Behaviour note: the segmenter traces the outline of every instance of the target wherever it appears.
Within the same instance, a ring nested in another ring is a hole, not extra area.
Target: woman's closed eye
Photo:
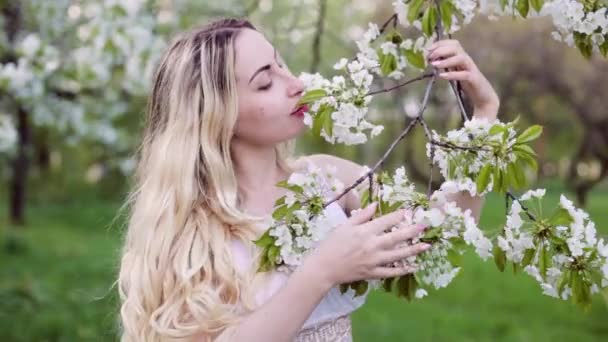
[[[272,82],[268,83],[267,85],[259,87],[258,90],[262,90],[262,91],[270,89],[272,85]]]
[[[272,85],[272,82],[270,82],[266,85],[258,87],[258,90],[262,91],[270,89]],[[285,65],[281,63],[277,62],[277,66],[282,69],[286,66]]]

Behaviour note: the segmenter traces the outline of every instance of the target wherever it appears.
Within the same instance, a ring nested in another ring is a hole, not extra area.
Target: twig
[[[466,111],[464,107],[464,103],[459,90],[461,86],[459,81],[449,80],[450,86],[456,97],[459,109],[462,117],[465,122],[469,120]],[[440,19],[437,22],[436,31],[438,39],[436,40],[443,40],[443,29],[442,20]],[[442,18],[441,17],[440,0],[435,0],[436,6],[438,13],[438,18]],[[448,70],[450,69],[445,69]]]
[[[529,219],[535,222],[538,220],[535,217],[526,206],[522,204],[520,200],[516,197],[509,191],[507,191],[506,194],[507,198],[509,198],[514,201],[517,201],[520,205],[522,209],[525,212]]]
[[[479,151],[492,151],[481,147],[471,147],[455,145],[455,144],[447,142],[442,142],[435,140],[430,140],[429,142],[434,145],[448,149],[455,149],[474,152]]]
[[[393,24],[394,29],[395,28],[397,24],[398,17],[396,13],[394,13],[381,27],[379,30],[381,36],[383,34],[386,28],[392,20]]]
[[[399,84],[391,87],[374,91],[372,91],[366,94],[366,96],[370,95],[374,95],[382,93],[391,91],[395,89],[399,88],[417,81],[434,76],[434,74],[432,73],[425,73],[427,74],[422,74],[422,75]]]

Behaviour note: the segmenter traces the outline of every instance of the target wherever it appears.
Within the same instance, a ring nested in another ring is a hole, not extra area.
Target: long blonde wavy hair
[[[137,155],[138,164],[135,175],[135,186],[124,206],[129,210],[128,228],[125,236],[117,283],[121,302],[120,313],[121,341],[164,341],[187,338],[202,333],[215,334],[240,318],[237,307],[254,308],[252,282],[257,264],[248,275],[237,272],[230,248],[231,239],[241,239],[256,256],[251,240],[258,236],[255,222],[260,218],[248,215],[239,207],[241,201],[230,151],[230,145],[238,112],[235,71],[235,39],[243,28],[256,29],[249,21],[242,19],[219,19],[175,38],[164,54],[156,70],[147,111],[147,121],[142,144]],[[275,146],[279,168],[292,172],[293,139]]]

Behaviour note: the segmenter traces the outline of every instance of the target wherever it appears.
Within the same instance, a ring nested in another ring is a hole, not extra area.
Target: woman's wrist
[[[333,270],[329,267],[327,267],[327,263],[323,261],[322,255],[318,253],[318,250],[315,250],[305,258],[301,266],[295,271],[300,273],[304,278],[309,280],[309,284],[316,286],[317,289],[325,293],[329,291],[332,287],[336,285],[333,274]]]
[[[500,105],[498,100],[487,103],[486,103],[486,104],[474,107],[473,117],[477,118],[481,118],[493,120],[497,118],[498,114],[499,107]]]

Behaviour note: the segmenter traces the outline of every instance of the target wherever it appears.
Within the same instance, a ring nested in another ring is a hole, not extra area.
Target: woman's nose
[[[304,85],[303,81],[298,78],[294,76],[291,76],[290,84],[288,88],[288,94],[290,97],[299,96],[303,93],[304,89]]]

